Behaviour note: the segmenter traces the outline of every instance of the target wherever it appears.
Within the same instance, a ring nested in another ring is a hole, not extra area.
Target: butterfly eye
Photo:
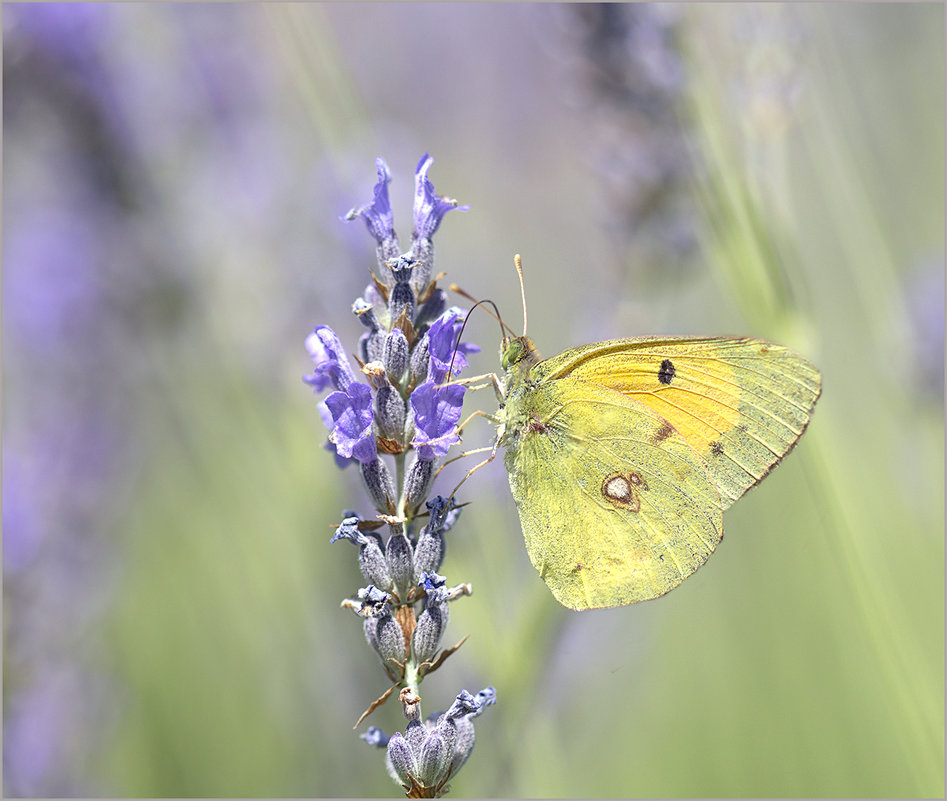
[[[507,369],[518,362],[522,357],[524,346],[522,340],[518,339],[512,339],[506,345],[501,355],[501,365],[503,369]]]

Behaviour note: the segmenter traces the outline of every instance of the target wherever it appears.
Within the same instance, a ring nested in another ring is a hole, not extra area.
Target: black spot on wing
[[[672,362],[668,359],[664,359],[661,364],[658,374],[658,378],[659,382],[666,385],[670,384],[676,373],[676,370]]]

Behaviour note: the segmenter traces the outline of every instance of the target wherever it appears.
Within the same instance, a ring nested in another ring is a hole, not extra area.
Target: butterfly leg
[[[458,435],[462,434],[463,429],[475,418],[479,416],[485,418],[493,424],[499,424],[499,418],[481,410],[473,411],[464,422],[457,426],[456,430]]]
[[[494,389],[497,399],[502,403],[505,397],[503,384],[499,376],[495,373],[489,373],[458,380],[452,380],[448,383],[465,385],[469,387],[470,391],[475,391],[486,387],[492,385]],[[470,386],[474,383],[480,381],[485,382],[475,386]]]
[[[451,492],[449,497],[454,497],[456,493],[459,489],[474,472],[480,468],[493,461],[496,456],[499,444],[499,437],[491,448],[483,448],[474,450],[462,455],[469,455],[475,453],[484,452],[490,449],[491,453],[490,456],[470,469],[455,487]]]

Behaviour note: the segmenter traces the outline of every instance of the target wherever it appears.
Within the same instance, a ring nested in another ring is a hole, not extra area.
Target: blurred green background
[[[368,509],[355,476],[335,469],[312,394],[299,378],[312,367],[301,343],[316,323],[329,323],[352,348],[361,329],[349,306],[366,285],[375,247],[361,223],[343,224],[338,216],[370,199],[377,154],[390,163],[396,228],[409,243],[413,166],[429,150],[435,187],[472,207],[448,216],[437,236],[437,267],[477,297],[492,297],[515,328],[521,313],[511,254],[524,254],[531,334],[546,356],[577,343],[645,333],[749,334],[785,343],[809,356],[823,371],[824,391],[808,433],[775,474],[726,514],[726,540],[705,568],[665,598],[629,608],[575,614],[558,606],[528,563],[500,460],[468,481],[442,573],[476,591],[453,605],[447,640],[468,643],[420,687],[426,713],[446,708],[459,690],[496,686],[499,702],[476,721],[477,749],[452,784],[454,796],[558,797],[719,796],[944,796],[944,8],[937,4],[484,5],[480,4],[4,4],[3,285],[4,785],[5,796],[386,796],[400,793],[352,724],[387,684],[354,616],[338,607],[362,582],[350,546],[327,543],[342,508]],[[496,370],[497,326],[475,314],[466,337],[484,346],[472,370]],[[393,702],[368,720],[391,733],[405,722]],[[467,431],[467,447],[490,444],[487,424]],[[468,396],[467,407],[494,410],[491,391]]]

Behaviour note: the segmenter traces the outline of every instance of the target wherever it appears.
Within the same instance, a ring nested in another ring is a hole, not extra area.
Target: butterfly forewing
[[[686,440],[706,464],[726,508],[763,477],[789,451],[805,429],[821,389],[820,375],[812,364],[786,347],[758,340],[735,338],[652,337],[616,340],[570,349],[535,366],[529,377],[536,381],[555,381],[567,377],[609,388],[637,401],[654,411]]]

